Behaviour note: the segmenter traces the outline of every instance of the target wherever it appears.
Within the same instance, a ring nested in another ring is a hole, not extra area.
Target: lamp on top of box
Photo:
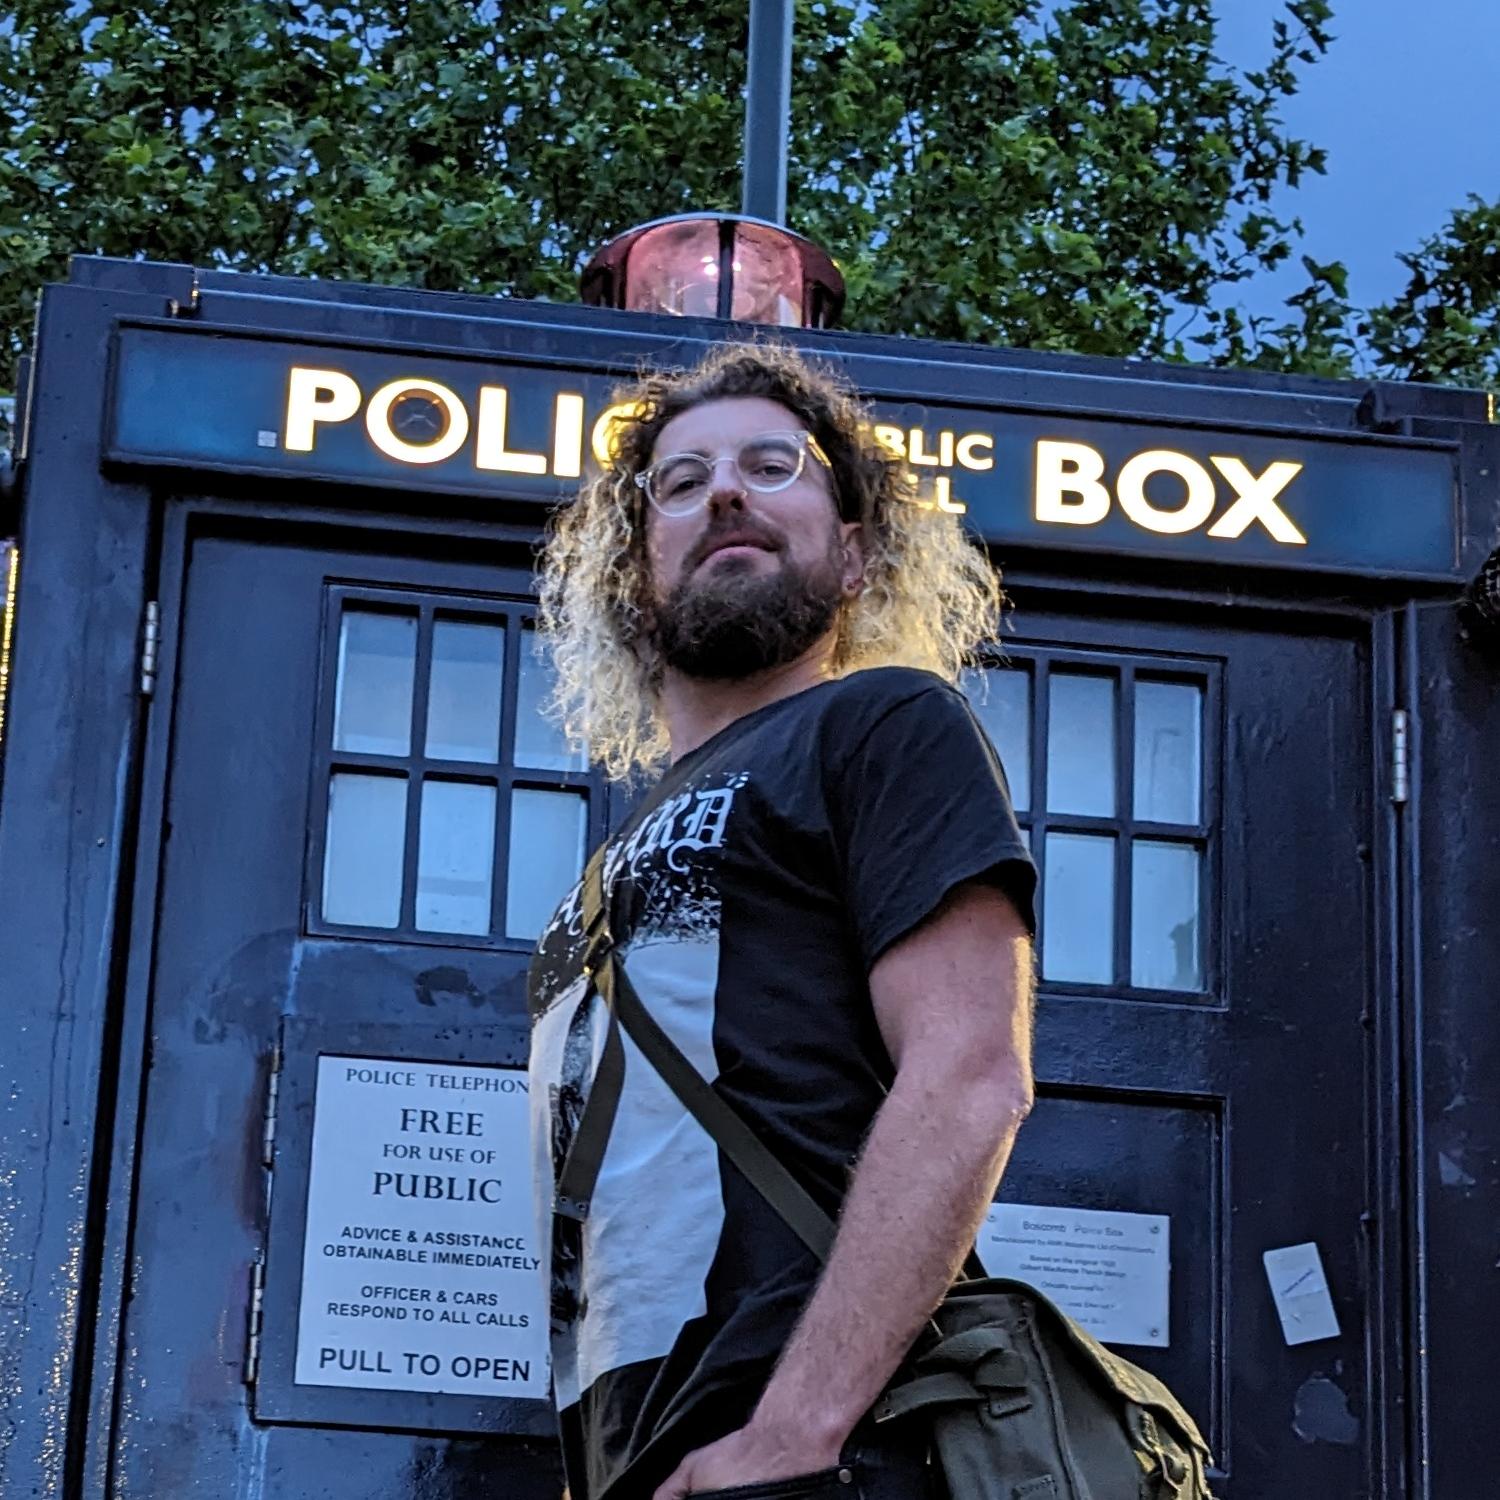
[[[845,302],[844,280],[831,258],[813,242],[777,224],[741,214],[683,214],[641,224],[612,239],[597,251],[580,277],[581,296],[587,304],[678,316],[716,317],[781,327],[827,328],[835,325]]]

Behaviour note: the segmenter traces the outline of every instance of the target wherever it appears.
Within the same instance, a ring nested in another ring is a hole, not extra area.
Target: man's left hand
[[[810,1474],[838,1465],[842,1443],[821,1444],[809,1437],[792,1440],[778,1440],[748,1425],[707,1446],[690,1453],[666,1481],[654,1493],[653,1500],[677,1500],[692,1494]]]

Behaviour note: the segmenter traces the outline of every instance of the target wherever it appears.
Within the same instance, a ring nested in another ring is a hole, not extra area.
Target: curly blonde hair
[[[658,701],[663,669],[646,625],[651,597],[643,493],[633,480],[650,464],[657,436],[674,416],[707,401],[743,396],[768,397],[794,414],[815,437],[830,461],[836,501],[842,518],[861,521],[865,560],[863,589],[842,607],[829,672],[836,676],[868,666],[895,664],[926,668],[953,682],[982,645],[997,636],[1003,600],[998,572],[965,533],[957,515],[919,504],[909,470],[871,435],[869,414],[842,377],[784,344],[765,341],[716,345],[692,370],[648,373],[612,398],[632,413],[614,422],[611,463],[584,484],[575,500],[555,512],[541,556],[539,625],[553,656],[556,686],[546,709],[573,743],[582,744],[613,780],[656,770],[670,748]]]

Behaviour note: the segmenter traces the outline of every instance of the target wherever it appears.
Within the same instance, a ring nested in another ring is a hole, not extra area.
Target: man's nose
[[[712,513],[745,508],[746,490],[734,457],[730,455],[722,455],[710,462],[710,475],[707,499],[708,507]]]

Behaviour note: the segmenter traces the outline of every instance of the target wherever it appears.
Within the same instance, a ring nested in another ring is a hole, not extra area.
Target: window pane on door
[[[416,615],[348,608],[341,618],[334,714],[334,749],[361,753],[402,756],[409,754],[417,626]]]
[[[1050,678],[1047,760],[1047,805],[1050,812],[1108,817],[1115,813],[1115,681],[1112,677],[1054,671]]]
[[[1200,852],[1192,845],[1140,840],[1133,845],[1132,862],[1131,979],[1139,987],[1198,992],[1202,987],[1200,927]]]
[[[531,940],[539,937],[547,921],[582,872],[587,821],[587,799],[579,793],[516,788],[512,797],[505,931],[511,937]]]
[[[482,934],[490,931],[496,802],[495,786],[431,779],[423,784],[419,842],[415,923],[419,931]]]
[[[1142,821],[1196,825],[1199,821],[1202,772],[1201,729],[1203,692],[1197,685],[1139,680],[1135,690],[1134,815]]]
[[[322,907],[325,921],[366,927],[395,928],[400,923],[405,830],[406,780],[402,777],[339,772],[331,776],[324,856]]]
[[[426,741],[427,758],[493,764],[499,759],[499,747],[505,631],[503,626],[439,619],[434,621]]]
[[[1109,984],[1114,980],[1114,881],[1115,843],[1114,838],[1051,832],[1046,836],[1043,925],[1043,973],[1046,978],[1072,982]]]
[[[1030,767],[1031,679],[1030,672],[1016,668],[988,668],[965,673],[963,685],[978,718],[999,753],[1009,784],[1013,806],[1017,812],[1029,811],[1031,774]]]
[[[550,695],[555,678],[550,657],[534,627],[523,629],[518,686],[514,760],[517,765],[540,769],[581,770],[587,768],[583,752],[570,746],[558,727],[541,710]]]
[[[309,873],[324,886],[306,902],[311,929],[359,927],[368,938],[514,950],[534,940],[579,873],[590,839],[602,835],[602,778],[540,712],[554,684],[550,651],[542,650],[531,601],[331,584],[328,643],[322,654],[321,714],[333,727],[314,764],[318,796],[314,818],[327,829],[322,868]]]

